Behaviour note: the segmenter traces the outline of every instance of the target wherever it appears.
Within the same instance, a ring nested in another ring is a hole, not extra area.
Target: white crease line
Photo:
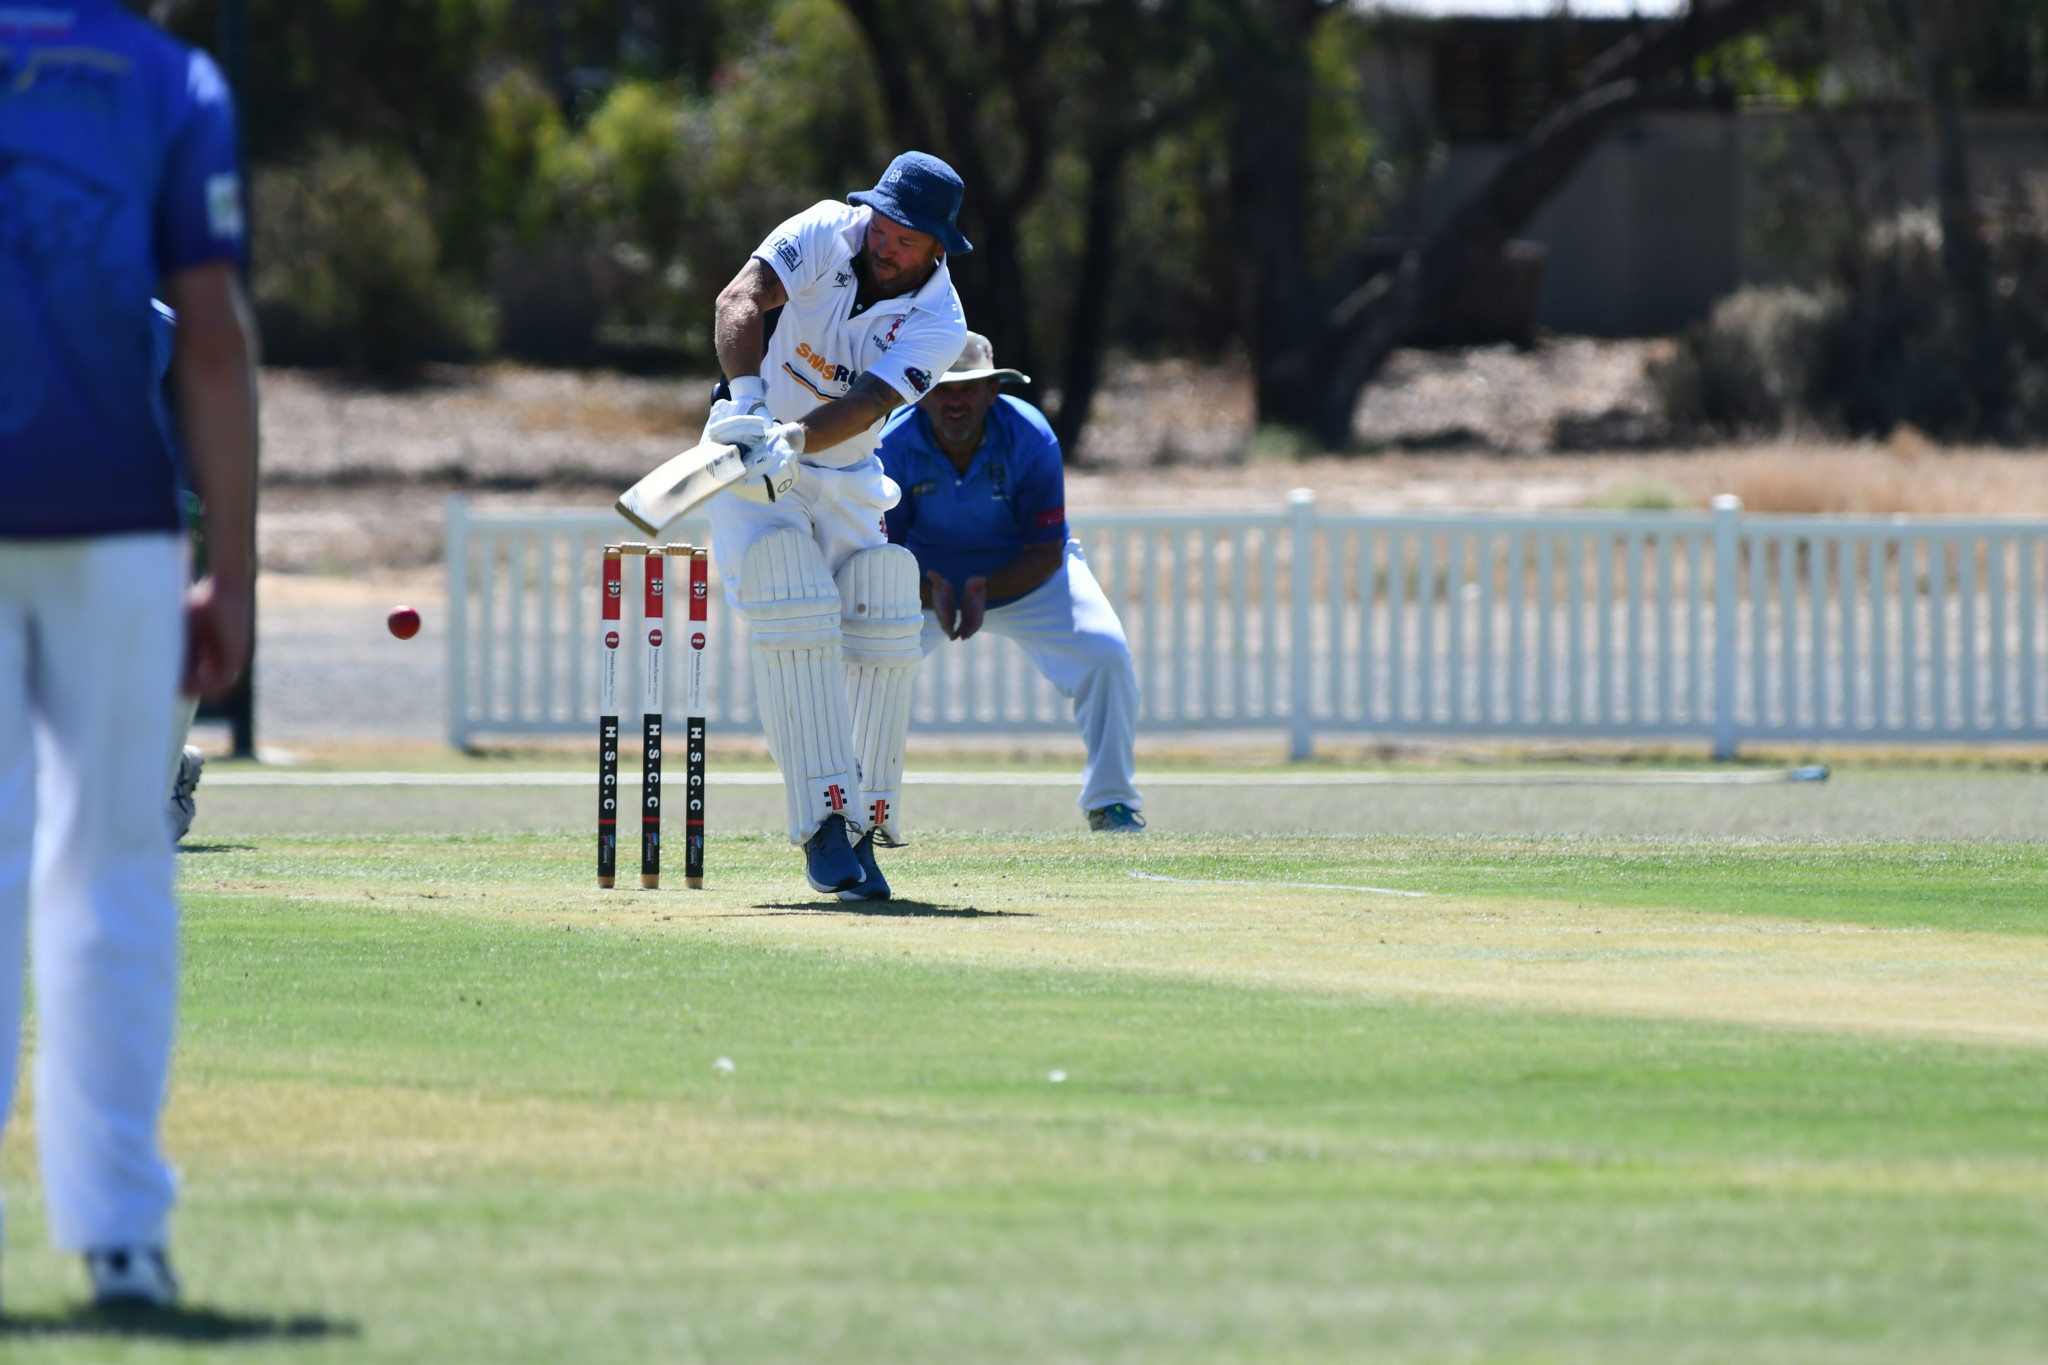
[[[1363,885],[1313,883],[1286,881],[1266,881],[1223,879],[1198,879],[1180,878],[1129,870],[1125,874],[1131,878],[1179,884],[1218,885],[1344,890],[1410,898],[1425,898],[1430,893]]]
[[[1155,788],[1312,788],[1439,786],[1545,787],[1550,786],[1766,785],[1790,780],[1786,771],[1744,772],[1461,774],[1380,773],[1248,774],[1165,773],[1140,777],[1143,786]],[[202,783],[208,787],[429,787],[584,788],[596,785],[595,772],[543,771],[493,773],[444,773],[380,771],[332,772],[233,770],[208,773]],[[1007,772],[912,772],[904,774],[904,783],[915,786],[1071,789],[1080,786],[1080,775]],[[773,787],[782,783],[778,773],[762,771],[722,772],[714,765],[706,775],[713,787]],[[638,786],[641,775],[635,770],[620,772],[621,785]]]

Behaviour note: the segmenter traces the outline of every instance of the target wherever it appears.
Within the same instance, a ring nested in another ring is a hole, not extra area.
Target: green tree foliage
[[[345,349],[357,364],[398,367],[478,337],[480,296],[496,300],[501,346],[543,358],[708,364],[711,298],[772,224],[812,202],[868,184],[893,152],[913,144],[949,157],[970,181],[964,225],[981,249],[956,265],[974,322],[1037,374],[1070,439],[1080,427],[1105,345],[1185,353],[1246,345],[1260,361],[1262,395],[1288,395],[1326,347],[1313,339],[1333,304],[1363,283],[1371,240],[1405,226],[1428,129],[1379,129],[1368,112],[1368,53],[1391,21],[1418,42],[1428,26],[1310,0],[249,0],[251,72],[243,99],[249,156],[258,170],[259,291],[306,338],[365,328]],[[1920,97],[1911,44],[1901,38],[1896,12],[1923,0],[1817,0],[1690,63],[1694,79],[1747,100],[1819,110]],[[1971,101],[2048,101],[2048,12],[2035,0],[1956,0],[1956,69]],[[1877,215],[1813,191],[1786,195],[1778,223],[1788,237],[1822,231],[1834,256],[1862,251]],[[375,315],[410,318],[411,341],[338,299],[345,278],[418,294]],[[198,42],[212,38],[215,0],[168,0],[172,27]],[[343,239],[342,221],[394,223],[373,263]]]
[[[327,143],[299,165],[263,168],[254,182],[255,294],[272,352],[283,358],[340,364],[384,374],[405,374],[430,356],[472,353],[490,343],[490,315],[480,299],[454,285],[440,269],[440,252],[423,178],[413,166],[366,147]]]

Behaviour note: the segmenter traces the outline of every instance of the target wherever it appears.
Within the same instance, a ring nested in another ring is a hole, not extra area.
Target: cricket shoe
[[[179,1284],[162,1249],[153,1247],[123,1247],[88,1251],[84,1257],[92,1288],[93,1302],[96,1307],[143,1306],[161,1308],[173,1307],[179,1296]]]
[[[806,858],[806,874],[809,884],[815,891],[830,895],[860,886],[865,876],[861,863],[849,843],[847,823],[842,815],[831,813],[803,846]]]
[[[840,901],[868,901],[885,902],[891,899],[891,890],[875,859],[876,831],[871,828],[854,845],[852,851],[864,875],[864,880],[855,888],[838,891]]]
[[[1134,833],[1142,831],[1146,826],[1145,818],[1136,810],[1124,803],[1113,803],[1090,811],[1086,815],[1090,829],[1097,832]]]
[[[195,746],[187,745],[182,749],[170,798],[168,817],[174,843],[182,840],[188,832],[196,816],[196,789],[201,780],[205,759],[204,753]]]

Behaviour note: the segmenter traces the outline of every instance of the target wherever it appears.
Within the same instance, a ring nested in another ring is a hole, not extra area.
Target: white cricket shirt
[[[770,413],[776,421],[797,421],[825,402],[845,395],[861,373],[874,373],[910,403],[918,401],[958,357],[965,344],[965,315],[943,260],[925,284],[913,293],[878,301],[856,314],[857,282],[852,262],[862,246],[872,209],[826,200],[780,224],[754,254],[773,268],[789,297],[766,349],[762,370]],[[879,443],[883,423],[879,420],[864,433],[828,449],[804,454],[806,463],[843,468],[867,459]]]

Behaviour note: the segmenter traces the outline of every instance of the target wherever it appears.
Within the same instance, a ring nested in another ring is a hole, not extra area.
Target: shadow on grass
[[[872,917],[969,919],[1001,917],[1010,918],[1034,917],[1027,912],[979,909],[974,907],[952,906],[897,898],[886,902],[864,901],[839,902],[831,901],[764,903],[752,907],[753,913],[726,915],[719,918],[741,918],[839,914]]]
[[[257,846],[242,844],[189,844],[182,843],[176,846],[177,853],[196,855],[235,852],[255,851]]]
[[[240,1314],[199,1307],[172,1308],[83,1306],[67,1310],[0,1317],[0,1338],[127,1338],[201,1343],[322,1341],[359,1335],[355,1323],[334,1321],[317,1315],[282,1317]]]

